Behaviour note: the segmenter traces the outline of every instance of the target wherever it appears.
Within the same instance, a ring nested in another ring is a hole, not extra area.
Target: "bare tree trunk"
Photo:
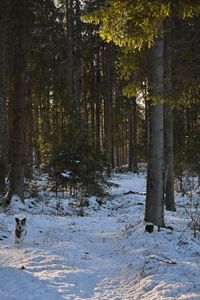
[[[75,7],[76,11],[75,16],[76,23],[75,24],[75,39],[74,37],[75,43],[74,41],[75,47],[75,51],[74,70],[74,95],[75,109],[76,111],[80,111],[80,107],[81,87],[80,75],[81,61],[81,31],[80,12],[80,0],[76,0],[75,5],[76,3]]]
[[[66,13],[67,39],[66,55],[67,59],[67,87],[69,95],[69,97],[72,101],[73,93],[73,36],[72,32],[73,28],[73,18],[72,20],[73,12],[73,0],[66,0]]]
[[[8,158],[7,148],[8,146],[7,118],[6,105],[6,59],[7,61],[6,54],[6,41],[7,17],[6,19],[7,14],[6,3],[1,3],[4,7],[4,9],[0,11],[0,28],[1,26],[0,35],[0,45],[1,43],[0,50],[0,190],[4,190],[5,188],[5,181]]]
[[[166,209],[170,211],[176,211],[175,205],[174,194],[174,157],[173,150],[174,152],[173,145],[173,114],[170,105],[166,103],[164,107],[165,111],[165,171],[166,169],[165,176],[166,176],[165,181],[166,182],[165,187],[165,199]],[[165,92],[168,97],[172,97],[172,74],[171,39],[171,20],[166,20],[165,27],[165,45],[164,49],[165,53],[165,79],[164,83],[165,87]]]
[[[134,152],[133,147],[133,122],[132,109],[131,109],[128,114],[128,151],[129,149],[128,154],[128,167],[129,171],[132,171],[133,165],[133,150]]]
[[[33,120],[32,103],[31,84],[30,80],[31,82],[30,73],[27,79],[26,98],[26,111],[27,109],[26,116],[26,130],[25,145],[26,149],[25,154],[26,155],[25,158],[26,165],[25,166],[25,176],[30,179],[33,177]]]
[[[130,100],[130,111],[128,117],[128,149],[129,147],[128,156],[128,167],[130,171],[137,172],[137,112],[136,97],[134,97],[134,98]]]
[[[111,77],[112,77],[111,71],[112,73],[111,65],[110,50],[109,46],[106,46],[105,53],[105,67],[104,65],[105,71],[105,81],[106,85],[105,92],[105,99],[104,103],[105,107],[105,116],[104,114],[105,122],[105,131],[106,159],[106,165],[108,174],[110,174],[111,166],[113,166],[113,157],[112,153],[113,149],[112,142],[112,81]]]
[[[10,151],[11,157],[10,189],[10,197],[14,194],[18,195],[23,202],[24,198],[24,181],[25,159],[25,112],[26,108],[25,95],[25,75],[26,63],[27,45],[26,41],[27,27],[27,7],[26,0],[19,1],[17,0],[12,0],[12,18],[11,22],[13,22],[13,37],[14,45],[10,45],[11,47],[14,46],[14,63],[13,86],[13,91],[11,124],[11,147]]]
[[[96,56],[95,76],[95,90],[97,94],[96,100],[95,121],[95,141],[96,147],[99,151],[101,148],[101,138],[100,134],[101,128],[101,116],[100,118],[101,112],[101,107],[100,90],[100,56],[99,52]]]
[[[176,211],[175,205],[174,192],[174,168],[173,139],[173,118],[172,111],[169,105],[165,103],[165,157],[166,180],[165,195],[165,199],[166,209],[170,211]]]
[[[144,143],[144,153],[145,161],[147,161],[148,155],[148,148],[149,132],[149,114],[150,100],[146,98],[147,89],[147,85],[145,82],[145,126]]]
[[[157,105],[152,105],[150,119],[151,117],[150,128],[148,162],[147,185],[147,192],[145,212],[145,221],[153,223],[159,227],[164,225],[164,208],[163,185],[163,166],[164,132],[164,123],[163,108],[163,104],[155,104]],[[160,36],[155,42],[155,44],[152,49],[152,54],[151,58],[153,63],[152,70],[151,78],[152,82],[152,97],[163,93],[163,74],[164,70],[163,61],[163,40]]]

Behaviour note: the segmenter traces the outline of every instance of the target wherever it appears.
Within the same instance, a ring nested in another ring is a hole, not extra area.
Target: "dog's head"
[[[25,218],[21,220],[17,218],[15,218],[16,224],[16,228],[20,231],[24,229],[26,225],[26,218]]]

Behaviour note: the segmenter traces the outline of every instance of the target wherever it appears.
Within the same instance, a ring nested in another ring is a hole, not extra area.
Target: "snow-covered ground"
[[[112,181],[120,186],[110,188],[110,196],[100,205],[93,196],[90,200],[90,205],[84,209],[84,216],[79,216],[74,208],[69,204],[71,200],[50,198],[40,203],[33,199],[27,200],[24,206],[14,199],[8,213],[0,213],[0,300],[52,300],[67,299],[130,300],[134,299],[145,300],[179,299],[200,300],[200,240],[193,238],[193,232],[186,227],[190,220],[182,205],[188,201],[177,195],[177,212],[172,213],[166,212],[166,224],[173,226],[174,230],[164,229],[159,232],[155,231],[151,234],[144,231],[143,219],[146,183],[144,175],[138,175],[129,173],[115,175]],[[28,233],[23,245],[15,245],[13,237],[14,219],[16,215],[22,215],[27,217]],[[55,205],[62,212],[62,216],[53,214]]]

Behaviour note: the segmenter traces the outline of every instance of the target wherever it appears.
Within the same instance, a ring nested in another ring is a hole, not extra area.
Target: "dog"
[[[26,224],[26,218],[25,218],[21,220],[17,218],[15,218],[16,223],[14,232],[15,244],[17,243],[19,244],[23,243],[25,237],[27,233]]]

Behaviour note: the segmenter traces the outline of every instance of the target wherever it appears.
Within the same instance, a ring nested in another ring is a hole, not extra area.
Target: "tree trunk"
[[[132,171],[133,165],[133,150],[134,152],[133,147],[133,121],[132,110],[131,108],[128,114],[128,151],[129,149],[128,154],[128,167],[129,171]]]
[[[166,178],[165,179],[165,199],[166,209],[170,211],[175,211],[174,190],[174,157],[173,150],[174,152],[173,145],[173,115],[172,110],[169,104],[165,104],[165,147],[165,174]],[[164,38],[165,44],[164,51],[165,64],[164,62],[165,68],[165,77],[164,86],[165,92],[168,97],[172,97],[172,74],[171,39],[171,20],[166,20],[165,25],[165,34]]]
[[[5,183],[6,171],[8,166],[7,163],[8,159],[7,155],[8,139],[7,124],[6,99],[6,59],[7,61],[6,54],[6,32],[7,26],[6,28],[7,19],[6,21],[7,9],[5,14],[6,5],[5,3],[4,9],[0,11],[0,24],[1,28],[0,33],[0,45],[1,43],[0,50],[0,191],[5,189]]]
[[[148,160],[147,183],[147,192],[145,212],[145,221],[153,223],[159,227],[164,225],[164,208],[163,185],[163,156],[164,140],[163,135],[164,127],[163,104],[157,104],[151,106],[150,119],[150,130],[149,145]],[[163,40],[160,36],[156,41],[151,51],[152,56],[151,57],[153,66],[152,67],[151,79],[152,95],[153,97],[159,94],[163,94],[163,74],[164,70],[163,61]]]
[[[95,129],[96,133],[95,134],[95,141],[96,147],[99,151],[101,148],[101,137],[100,133],[101,129],[101,116],[100,118],[101,112],[101,107],[100,90],[100,55],[99,52],[96,56],[95,76],[95,90],[97,94],[96,99],[96,109],[95,114],[96,112],[95,122],[96,120]]]
[[[31,85],[31,81],[30,74],[29,75],[27,81],[26,101],[26,111],[27,109],[26,118],[26,130],[25,145],[26,149],[25,154],[26,154],[25,159],[26,164],[25,167],[25,175],[28,179],[32,179],[33,175],[33,121],[32,102]]]
[[[134,98],[130,100],[130,111],[128,117],[128,149],[129,147],[128,156],[128,167],[130,171],[137,172],[137,110],[136,97],[134,97]]]
[[[80,0],[76,0],[76,4],[75,6],[76,10],[75,17],[76,22],[74,23],[76,24],[75,29],[75,36],[74,40],[75,48],[74,70],[74,95],[75,109],[76,111],[80,111],[80,107],[81,87],[81,79],[80,75],[81,63],[81,31],[80,12]]]
[[[172,111],[169,105],[165,103],[165,171],[166,179],[165,177],[166,182],[165,191],[165,199],[166,209],[170,211],[176,211],[174,197],[174,168],[173,139],[173,118]]]
[[[104,102],[105,110],[104,108],[105,114],[104,116],[105,120],[105,135],[106,155],[106,165],[108,174],[110,174],[111,166],[113,166],[113,157],[112,153],[113,149],[112,144],[112,76],[111,71],[112,73],[111,63],[110,50],[109,46],[106,46],[105,53],[105,67],[104,65],[105,71],[105,75],[104,73],[105,79],[105,93]]]
[[[66,69],[67,75],[67,86],[69,97],[72,101],[73,97],[73,54],[73,33],[72,35],[73,27],[73,18],[72,20],[73,12],[73,0],[66,0],[66,17],[67,43],[66,51],[67,63],[67,71]]]
[[[13,96],[11,108],[12,108],[11,125],[11,147],[10,151],[11,157],[10,188],[10,197],[14,194],[18,195],[23,202],[24,198],[24,181],[25,159],[25,112],[26,108],[25,97],[25,75],[26,63],[27,45],[26,41],[27,25],[27,7],[26,0],[21,1],[13,0],[12,3],[12,18],[11,22],[13,22],[13,37],[14,45],[9,46],[14,48],[14,62],[13,85]]]
[[[146,98],[146,95],[147,91],[146,91],[145,92],[145,126],[144,131],[145,129],[144,136],[144,160],[147,161],[148,157],[148,148],[149,132],[149,114],[150,100]],[[146,89],[146,88],[145,86],[145,91]]]

